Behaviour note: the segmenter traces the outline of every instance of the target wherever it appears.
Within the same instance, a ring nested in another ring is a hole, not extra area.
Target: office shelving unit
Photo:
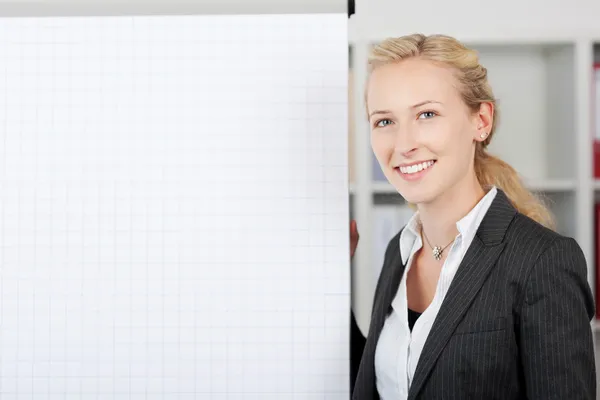
[[[529,187],[546,198],[557,219],[559,232],[575,238],[582,248],[588,263],[588,280],[595,293],[595,253],[594,202],[600,199],[600,180],[595,180],[593,174],[593,132],[594,126],[593,61],[600,61],[600,30],[597,37],[581,35],[553,37],[546,35],[489,35],[455,36],[478,51],[482,62],[488,70],[490,82],[499,101],[501,116],[499,125],[489,150],[514,166]],[[365,31],[350,23],[351,86],[350,117],[352,138],[349,159],[352,164],[351,195],[352,217],[357,220],[361,238],[370,238],[373,210],[382,202],[402,202],[402,198],[388,182],[374,179],[378,172],[369,140],[369,130],[365,115],[362,95],[367,73],[365,64],[370,46],[387,37],[413,33],[402,28],[381,30],[373,29]],[[353,306],[358,324],[363,333],[367,333],[375,282],[370,273],[373,247],[369,239],[361,241],[353,262]]]

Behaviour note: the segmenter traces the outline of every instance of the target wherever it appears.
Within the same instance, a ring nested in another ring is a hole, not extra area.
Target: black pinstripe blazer
[[[596,375],[591,320],[595,312],[592,294],[588,284],[586,262],[579,246],[574,240],[551,231],[516,211],[501,189],[485,216],[457,272],[423,348],[409,392],[408,399],[462,400],[466,399],[499,400],[523,399],[596,400]],[[390,306],[404,271],[399,250],[399,232],[388,244],[382,271],[376,287],[372,316],[352,395],[352,400],[379,400],[375,382],[374,357],[377,342]]]

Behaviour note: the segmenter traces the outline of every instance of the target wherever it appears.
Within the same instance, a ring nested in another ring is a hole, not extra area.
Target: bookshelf
[[[582,248],[588,263],[588,279],[592,290],[596,293],[594,204],[600,201],[600,178],[594,178],[593,138],[594,121],[593,62],[600,62],[600,30],[597,37],[582,35],[553,37],[538,34],[506,35],[461,35],[446,31],[477,50],[483,63],[488,69],[489,77],[501,110],[500,124],[488,151],[499,156],[516,168],[530,189],[544,196],[556,217],[559,232],[575,238]],[[375,282],[370,271],[375,249],[370,240],[361,240],[372,235],[376,208],[382,204],[403,205],[402,197],[380,174],[369,141],[369,129],[366,121],[362,95],[367,72],[365,63],[370,45],[391,36],[398,36],[414,32],[391,28],[362,30],[350,24],[350,132],[351,138],[349,159],[351,171],[350,190],[352,218],[357,220],[361,241],[353,262],[353,307],[362,333],[367,334]],[[593,320],[594,329],[600,330],[600,323]]]

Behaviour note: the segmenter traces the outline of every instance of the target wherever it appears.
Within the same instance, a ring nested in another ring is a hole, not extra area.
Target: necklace
[[[439,261],[441,259],[443,251],[455,241],[453,240],[445,246],[444,247],[436,246],[432,246],[423,229],[421,229],[422,232],[428,244],[432,249],[432,254],[435,259]]]

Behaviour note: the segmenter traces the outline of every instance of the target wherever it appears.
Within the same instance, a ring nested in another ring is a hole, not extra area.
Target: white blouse
[[[422,241],[418,229],[418,213],[414,214],[407,224],[400,237],[400,249],[402,257],[402,262],[407,265],[392,305],[392,311],[387,318],[379,338],[375,354],[376,387],[382,400],[399,400],[407,398],[410,385],[423,347],[433,323],[460,263],[472,241],[483,218],[490,206],[497,192],[496,187],[492,187],[474,208],[463,218],[457,222],[458,235],[450,248],[441,270],[433,301],[417,320],[411,333],[408,323],[408,311],[406,291],[406,276],[411,267],[413,256],[422,246]]]

